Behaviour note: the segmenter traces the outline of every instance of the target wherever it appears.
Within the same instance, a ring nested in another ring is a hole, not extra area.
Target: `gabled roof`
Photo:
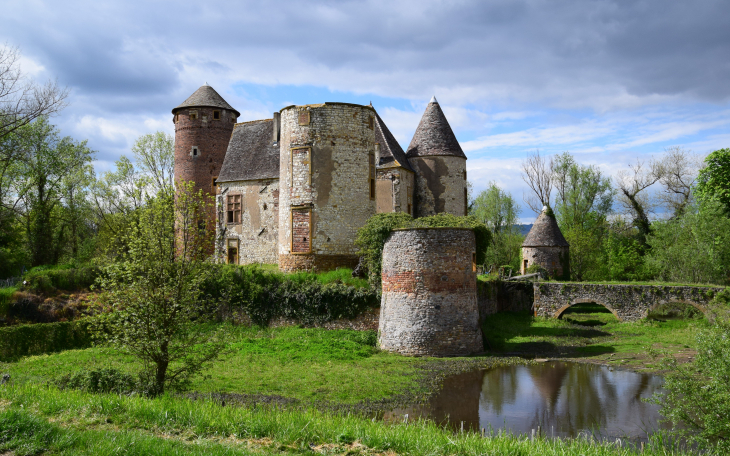
[[[466,158],[448,122],[435,97],[429,102],[406,153],[407,158],[415,157],[432,156],[454,156]]]
[[[540,214],[522,244],[522,247],[551,247],[555,246],[564,247],[569,247],[568,243],[561,232],[554,215],[546,209]]]
[[[407,158],[405,153],[400,145],[389,130],[387,126],[376,111],[375,114],[375,130],[376,142],[380,144],[380,160],[377,167],[400,166],[410,171],[413,171]]]
[[[181,104],[172,110],[173,115],[178,109],[193,107],[214,107],[231,110],[235,112],[238,117],[240,113],[229,105],[213,88],[206,83],[197,90]]]
[[[217,182],[229,182],[234,181],[279,178],[279,167],[280,150],[279,145],[273,143],[273,119],[261,120],[236,124],[234,128]]]

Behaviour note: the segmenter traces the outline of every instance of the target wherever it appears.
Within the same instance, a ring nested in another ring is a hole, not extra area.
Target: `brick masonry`
[[[475,251],[475,240],[473,231],[466,229],[429,228],[400,230],[393,231],[386,242],[383,252],[382,281],[383,286],[379,327],[379,344],[381,349],[415,356],[461,356],[484,351],[477,307],[476,276],[472,262]]]
[[[306,269],[333,269],[339,266],[352,267],[357,250],[354,244],[357,231],[375,213],[376,201],[370,194],[370,173],[374,165],[375,137],[372,120],[374,113],[373,107],[339,103],[326,103],[317,105],[293,106],[281,110],[280,169],[280,200],[278,252],[280,269],[286,271]],[[305,236],[291,232],[294,225],[297,231],[302,227],[298,212],[303,207],[311,207],[310,231],[311,253],[300,255],[300,240]]]
[[[226,261],[227,257],[226,253],[229,240],[234,239],[238,240],[239,248],[239,264],[276,264],[278,259],[277,252],[279,213],[279,179],[263,179],[259,180],[226,182],[219,185],[221,194],[217,196],[217,255],[222,261]],[[226,209],[227,198],[232,195],[241,195],[241,210],[240,223],[228,223]]]
[[[534,283],[534,305],[535,315],[547,317],[559,318],[566,309],[573,305],[581,303],[595,303],[600,304],[607,308],[621,321],[636,321],[646,317],[649,311],[662,304],[674,302],[682,302],[693,305],[705,313],[707,303],[724,288],[677,286],[627,285],[619,285],[576,283]]]

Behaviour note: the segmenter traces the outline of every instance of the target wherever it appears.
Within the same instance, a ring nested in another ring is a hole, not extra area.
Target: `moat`
[[[661,423],[657,405],[644,401],[662,388],[663,380],[660,376],[615,369],[598,365],[549,361],[530,366],[518,365],[475,371],[450,377],[445,380],[442,390],[424,406],[398,410],[386,414],[385,420],[404,420],[407,413],[409,420],[419,417],[432,419],[456,429],[486,430],[487,433],[505,431],[517,434],[531,434],[539,430],[543,436],[561,438],[589,435],[598,439],[621,439],[634,442],[645,441],[649,432],[669,427],[667,423]]]

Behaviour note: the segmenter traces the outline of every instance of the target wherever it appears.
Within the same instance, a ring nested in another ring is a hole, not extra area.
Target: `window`
[[[375,159],[375,155],[372,150],[369,155],[369,176],[370,200],[375,199],[376,195],[375,186]]]
[[[189,114],[190,121],[191,120],[196,120],[197,118],[197,112],[195,111],[191,111]]]
[[[373,128],[374,130],[374,118],[371,116],[369,116],[368,121],[368,128],[372,130]]]
[[[464,189],[464,215],[468,215],[468,189],[466,186]]]
[[[191,151],[191,155],[194,156],[199,156],[199,151],[198,146],[193,146]]]
[[[216,183],[217,176],[212,178],[211,179],[211,192],[212,194],[216,194],[217,192],[217,181]]]
[[[232,115],[231,120],[231,122],[235,124],[236,123],[236,119],[235,115]]]
[[[227,200],[227,223],[240,223],[241,219],[241,195],[228,195]]]
[[[477,271],[476,254],[474,251],[472,254],[472,272],[476,272]]]
[[[291,253],[311,253],[311,207],[293,207],[291,210]]]
[[[220,111],[216,110],[214,111],[213,112],[213,119],[216,120],[220,120]]]
[[[309,125],[311,120],[310,116],[310,112],[306,110],[303,110],[298,112],[298,123],[300,126]]]
[[[407,186],[407,193],[406,191],[407,199],[407,212],[409,215],[413,215],[412,208],[412,188],[409,186]]]
[[[227,244],[227,264],[239,264],[238,257],[239,257],[238,252],[238,243],[239,245],[238,239],[229,239]]]
[[[173,122],[176,123],[178,122],[178,114],[175,114],[173,118]]]
[[[467,172],[465,168],[463,175],[464,173],[464,180],[467,180]]]
[[[528,261],[526,258],[523,262],[523,274],[527,273],[528,265]]]

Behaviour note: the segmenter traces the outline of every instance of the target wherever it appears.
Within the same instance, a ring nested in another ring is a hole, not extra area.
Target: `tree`
[[[616,182],[620,192],[619,202],[624,208],[626,212],[632,216],[633,222],[638,231],[636,238],[644,252],[648,247],[647,238],[651,231],[651,224],[648,216],[654,205],[646,190],[660,180],[664,174],[660,163],[652,159],[647,166],[641,161],[637,159],[636,163],[629,166],[629,170],[620,170],[616,177]]]
[[[22,72],[20,66],[20,52],[15,48],[4,45],[0,48],[0,139],[40,117],[53,115],[65,107],[65,100],[68,95],[68,90],[58,87],[57,82],[49,82],[44,85],[40,85],[25,76]],[[12,155],[4,155],[0,160],[9,160]]]
[[[161,192],[168,194],[173,193],[174,179],[174,138],[170,135],[160,131],[154,133],[141,136],[135,142],[132,148],[133,153],[142,175],[147,178],[148,192],[155,195]]]
[[[726,211],[730,214],[730,149],[725,148],[713,152],[706,157],[704,161],[705,165],[699,172],[696,191],[698,196],[705,201],[710,200],[717,200],[723,205]]]
[[[698,173],[701,164],[701,160],[699,156],[678,146],[665,149],[665,154],[660,161],[661,173],[660,182],[664,188],[659,194],[659,202],[672,212],[672,217],[675,218],[681,216],[687,206],[691,203],[693,195],[693,189]]]
[[[493,266],[511,265],[516,269],[518,268],[520,248],[522,237],[515,228],[520,209],[510,194],[499,188],[496,183],[491,182],[487,190],[481,191],[474,201],[469,214],[474,216],[481,222],[485,224],[492,234],[491,240],[486,255],[486,263]]]
[[[539,149],[532,154],[528,156],[522,164],[522,179],[530,188],[533,191],[534,195],[524,197],[524,200],[533,211],[538,214],[542,212],[542,206],[550,207],[550,200],[553,187],[553,159],[548,160],[540,155]]]
[[[195,326],[206,321],[210,312],[202,295],[202,287],[213,271],[204,250],[212,241],[210,232],[199,221],[199,215],[208,210],[213,202],[201,192],[194,193],[191,184],[181,184],[174,196],[161,193],[139,210],[139,220],[123,235],[128,249],[115,261],[105,266],[99,284],[106,293],[112,311],[101,318],[94,332],[97,336],[141,360],[144,365],[140,376],[150,382],[149,394],[162,394],[166,388],[183,388],[193,376],[198,374],[221,354],[222,344],[219,332],[204,331]]]

